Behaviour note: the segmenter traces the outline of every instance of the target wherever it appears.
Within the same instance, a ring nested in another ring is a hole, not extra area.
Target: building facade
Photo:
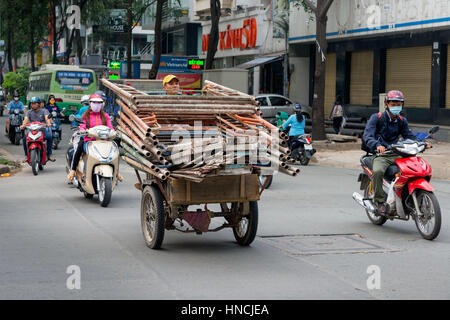
[[[411,122],[434,122],[444,124],[450,124],[450,54],[448,48],[450,40],[450,2],[446,0],[372,0],[334,1],[329,11],[327,30],[328,47],[326,61],[325,116],[329,112],[336,95],[342,95],[345,104],[355,108],[377,107],[379,102],[379,94],[394,89],[400,90],[406,95],[405,114]],[[290,11],[290,34],[289,38],[292,70],[291,83],[293,98],[302,103],[312,105],[314,82],[315,55],[317,48],[315,37],[315,23],[309,13],[291,6]]]
[[[283,93],[283,75],[284,71],[283,56],[286,52],[286,38],[278,35],[275,28],[274,7],[278,2],[273,0],[251,0],[247,1],[235,0],[233,1],[222,1],[222,13],[219,23],[219,30],[220,38],[214,64],[215,69],[234,68],[244,68],[250,70],[249,93],[256,95],[263,92]],[[202,25],[201,52],[201,57],[206,59],[211,27],[209,1],[200,0],[195,3],[195,15]]]

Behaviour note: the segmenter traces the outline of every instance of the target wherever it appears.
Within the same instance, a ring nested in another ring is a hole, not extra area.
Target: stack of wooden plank
[[[211,175],[251,171],[257,168],[266,168],[295,176],[301,171],[289,165],[294,162],[289,156],[290,152],[287,145],[288,136],[276,127],[261,118],[258,104],[252,96],[207,81],[204,89],[200,95],[155,95],[144,93],[128,85],[118,84],[102,79],[103,85],[113,91],[118,97],[117,102],[121,108],[118,131],[120,132],[123,154],[122,159],[135,169],[148,173],[162,180],[172,177],[201,182],[206,176]]]

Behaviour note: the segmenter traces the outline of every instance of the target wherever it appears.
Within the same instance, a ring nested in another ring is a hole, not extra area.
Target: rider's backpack
[[[377,134],[380,130],[382,122],[384,115],[384,113],[379,112],[378,114],[378,118],[376,128],[376,132]],[[364,136],[360,139],[362,140],[361,149],[364,151],[368,153],[374,153],[370,149],[365,142],[364,137]],[[399,116],[400,122],[400,128],[399,132],[402,132],[404,123],[403,118],[402,116]]]

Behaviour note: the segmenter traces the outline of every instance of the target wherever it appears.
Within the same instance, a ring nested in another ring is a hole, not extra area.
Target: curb
[[[4,165],[0,165],[0,174],[9,174],[13,175],[19,173],[22,169],[22,165],[20,161],[14,156],[4,149],[0,149],[0,155],[1,155],[6,159],[11,162],[14,162],[15,165],[13,166]]]

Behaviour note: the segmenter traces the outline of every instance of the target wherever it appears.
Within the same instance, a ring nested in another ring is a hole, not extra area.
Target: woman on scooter
[[[61,111],[57,104],[56,105],[56,100],[54,95],[50,95],[48,99],[48,103],[45,107],[48,111],[50,114],[54,111],[57,112],[58,117],[62,116],[61,115]]]
[[[297,104],[296,103],[293,110],[294,112],[282,126],[283,131],[285,131],[290,125],[289,135],[290,139],[289,140],[289,145],[290,145],[293,138],[305,134],[305,122],[306,124],[305,118],[302,114],[301,106]]]
[[[90,95],[89,103],[89,107],[86,111],[82,116],[84,123],[80,124],[80,130],[86,130],[98,126],[102,125],[107,126],[114,131],[109,115],[103,111],[104,102],[101,96],[97,94]],[[96,138],[81,137],[77,147],[74,154],[72,162],[71,169],[67,177],[69,184],[73,181],[79,161],[83,152],[84,143],[95,139]],[[123,180],[119,173],[118,178],[121,182]]]

